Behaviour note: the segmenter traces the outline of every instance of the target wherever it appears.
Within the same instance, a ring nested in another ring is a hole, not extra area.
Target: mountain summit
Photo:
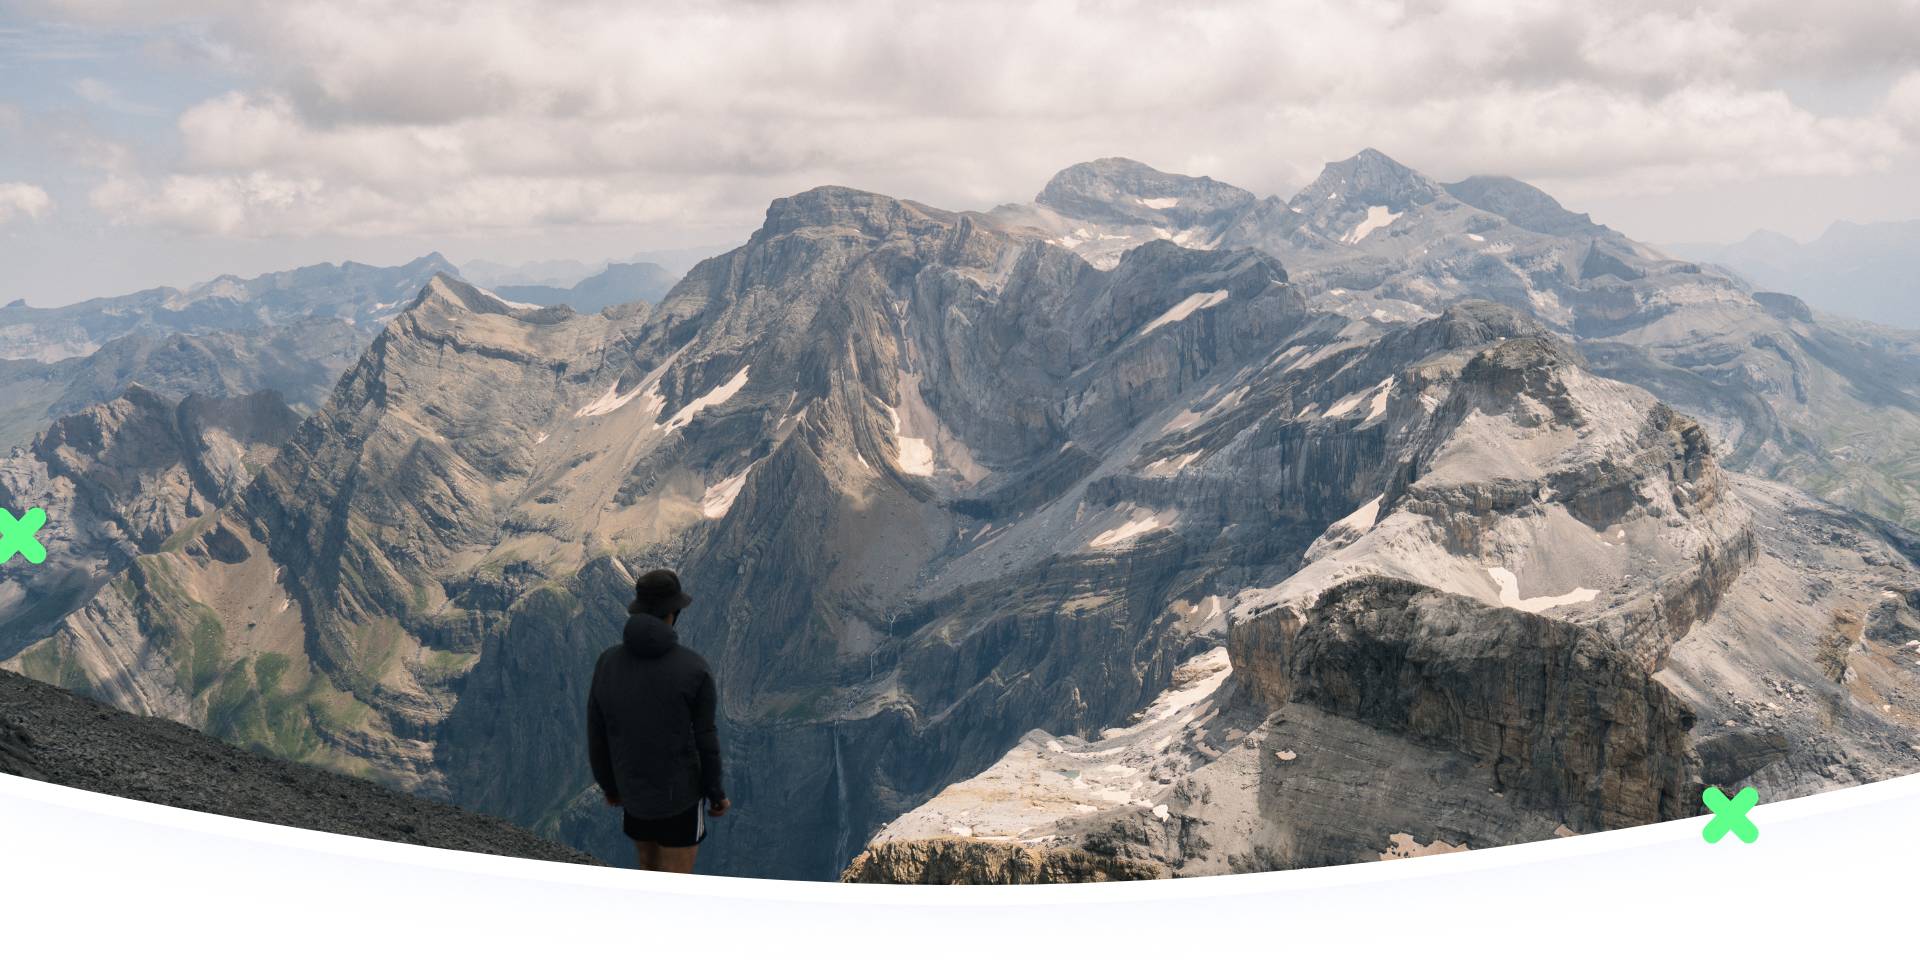
[[[1005,206],[989,214],[1000,226],[1075,252],[1098,267],[1111,267],[1128,251],[1155,237],[1193,248],[1254,248],[1276,257],[1314,308],[1377,322],[1410,324],[1464,298],[1488,299],[1527,312],[1578,343],[1601,373],[1646,388],[1698,415],[1722,447],[1728,465],[1809,489],[1821,496],[1899,523],[1920,522],[1920,474],[1901,457],[1920,444],[1920,340],[1784,308],[1786,302],[1717,267],[1678,260],[1570,211],[1535,187],[1507,177],[1474,177],[1443,186],[1372,149],[1326,166],[1317,181],[1285,202],[1269,197],[1216,211],[1207,223],[1177,233],[1132,205]],[[1184,179],[1125,162],[1129,177],[1177,185]]]
[[[1096,220],[1113,220],[1116,215],[1181,230],[1205,223],[1255,202],[1255,197],[1247,191],[1208,178],[1168,174],[1126,158],[1109,158],[1070,166],[1054,176],[1035,198],[1035,203],[1068,215]]]

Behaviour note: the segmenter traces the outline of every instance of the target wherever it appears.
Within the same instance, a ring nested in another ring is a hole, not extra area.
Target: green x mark
[[[46,551],[35,535],[46,524],[46,514],[42,508],[35,507],[27,510],[23,517],[16,519],[10,510],[0,507],[0,564],[8,562],[17,553],[33,564],[40,564],[45,560]]]
[[[1759,793],[1751,786],[1743,788],[1730,800],[1717,786],[1707,786],[1702,793],[1703,802],[1715,816],[1703,829],[1703,837],[1707,843],[1716,843],[1730,830],[1744,843],[1753,843],[1758,837],[1758,828],[1745,814],[1758,803]]]

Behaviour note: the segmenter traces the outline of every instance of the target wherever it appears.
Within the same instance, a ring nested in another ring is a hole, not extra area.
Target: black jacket
[[[594,777],[604,792],[618,799],[626,812],[639,819],[664,818],[684,812],[704,798],[715,802],[725,799],[716,718],[717,691],[706,659],[678,643],[673,627],[651,615],[634,613],[625,626],[622,644],[607,649],[597,661],[588,701],[589,754]]]

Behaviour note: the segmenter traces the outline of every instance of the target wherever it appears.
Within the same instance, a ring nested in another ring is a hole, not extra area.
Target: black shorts
[[[626,836],[638,842],[650,842],[664,847],[681,848],[696,846],[704,839],[706,832],[704,821],[706,803],[703,799],[684,812],[663,818],[641,819],[629,814],[625,814],[623,829]]]

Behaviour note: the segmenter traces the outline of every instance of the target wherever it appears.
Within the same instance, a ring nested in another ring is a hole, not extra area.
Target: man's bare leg
[[[657,843],[653,842],[635,841],[639,869],[647,871],[662,871],[662,847]]]
[[[657,871],[688,874],[693,873],[698,846],[680,848],[657,846],[659,863]]]

